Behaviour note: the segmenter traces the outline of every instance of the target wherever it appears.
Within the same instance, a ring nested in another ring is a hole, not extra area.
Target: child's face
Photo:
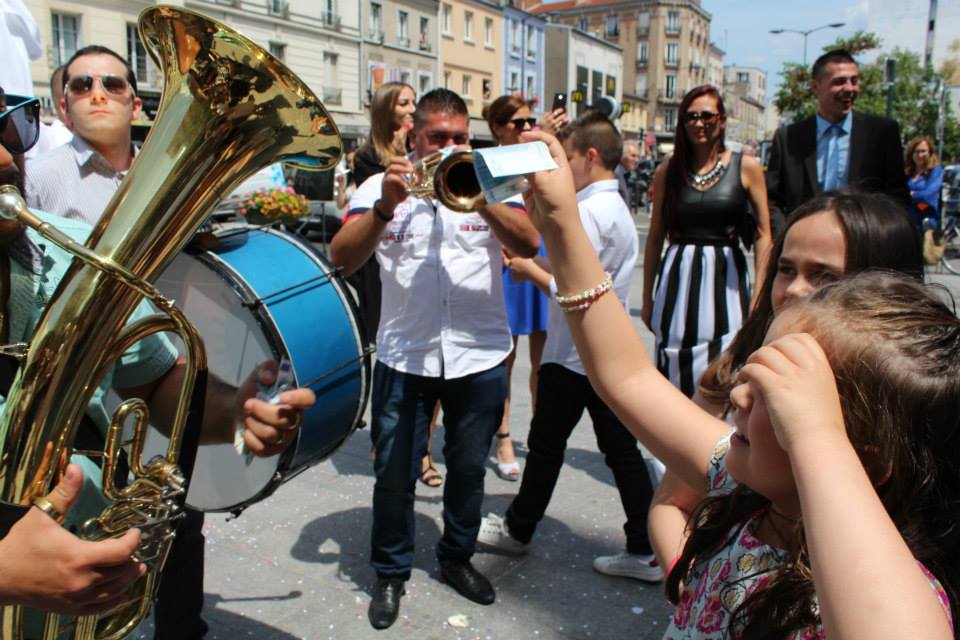
[[[588,155],[581,154],[572,144],[569,138],[564,143],[564,149],[566,153],[569,165],[574,181],[575,190],[578,192],[590,184],[591,180],[591,168],[592,160],[588,151]]]
[[[731,438],[727,464],[729,472],[737,482],[748,486],[754,491],[770,499],[777,511],[785,515],[799,515],[799,502],[789,457],[777,440],[764,400],[751,383],[743,382],[734,387],[729,395],[734,411],[735,434]],[[768,331],[764,344],[796,331],[796,319],[785,314],[776,318]]]
[[[824,211],[803,218],[791,226],[784,241],[783,250],[779,260],[771,294],[774,314],[778,314],[785,305],[808,296],[820,287],[838,280],[844,274],[846,259],[846,242],[841,224],[832,211]]]

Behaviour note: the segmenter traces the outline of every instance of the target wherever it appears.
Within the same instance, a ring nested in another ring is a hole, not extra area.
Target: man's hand
[[[402,156],[397,156],[392,159],[390,164],[387,168],[382,182],[380,203],[381,213],[387,215],[392,215],[395,207],[407,199],[409,195],[408,188],[408,177],[413,171],[413,164],[406,158]]]
[[[130,529],[121,537],[95,542],[81,540],[63,528],[39,508],[32,507],[10,530],[0,542],[0,603],[26,606],[43,611],[74,615],[87,615],[110,610],[128,600],[127,589],[146,572],[146,566],[130,559],[140,540],[140,530]],[[83,483],[82,471],[78,465],[70,464],[57,486],[46,498],[56,510],[64,515],[75,503]]]
[[[267,387],[274,383],[277,373],[277,363],[270,361],[260,365],[254,373],[249,376],[239,390],[238,397],[244,428],[243,438],[248,449],[258,457],[269,457],[285,451],[297,437],[302,420],[302,412],[313,406],[316,400],[314,392],[307,388],[297,388],[284,391],[279,395],[277,405],[255,398],[258,389],[257,382]]]

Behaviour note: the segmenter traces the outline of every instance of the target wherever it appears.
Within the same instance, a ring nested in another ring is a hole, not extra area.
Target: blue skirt
[[[535,331],[546,331],[549,302],[547,296],[529,281],[516,282],[511,276],[509,268],[504,267],[502,275],[505,300],[509,325],[512,336],[528,335]],[[542,243],[538,255],[547,256]]]

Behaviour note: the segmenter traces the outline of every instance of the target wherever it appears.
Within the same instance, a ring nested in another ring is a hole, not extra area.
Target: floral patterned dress
[[[761,522],[759,513],[742,525],[730,543],[709,559],[695,564],[690,579],[686,582],[670,626],[664,636],[664,640],[724,640],[740,637],[741,629],[728,629],[732,614],[747,597],[774,577],[776,568],[789,559],[785,551],[770,546],[756,539],[752,533]],[[729,450],[729,434],[715,446],[708,473],[709,495],[727,494],[736,487],[736,481],[729,476],[726,467],[726,456]],[[816,624],[790,635],[791,640],[821,640],[825,637],[821,624]],[[950,607],[946,593],[938,581],[921,565],[950,620]]]

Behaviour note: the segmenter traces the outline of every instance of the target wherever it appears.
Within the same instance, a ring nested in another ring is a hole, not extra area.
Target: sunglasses
[[[700,112],[694,111],[689,111],[683,114],[683,119],[687,124],[691,124],[696,121],[699,120],[706,126],[712,125],[716,123],[720,116],[720,114],[715,112],[705,110]]]
[[[40,101],[36,98],[19,96],[5,93],[6,108],[0,114],[0,140],[10,154],[21,155],[34,146],[39,136],[40,118]]]
[[[94,81],[98,80],[101,87],[108,94],[115,96],[126,96],[130,86],[127,80],[123,77],[109,74],[103,74],[98,76],[82,75],[71,77],[65,86],[66,90],[72,95],[77,96],[85,96],[93,89]]]
[[[516,129],[523,130],[525,127],[525,125],[530,127],[532,129],[536,126],[537,122],[535,118],[531,117],[526,118],[515,118],[508,121],[513,124]]]

